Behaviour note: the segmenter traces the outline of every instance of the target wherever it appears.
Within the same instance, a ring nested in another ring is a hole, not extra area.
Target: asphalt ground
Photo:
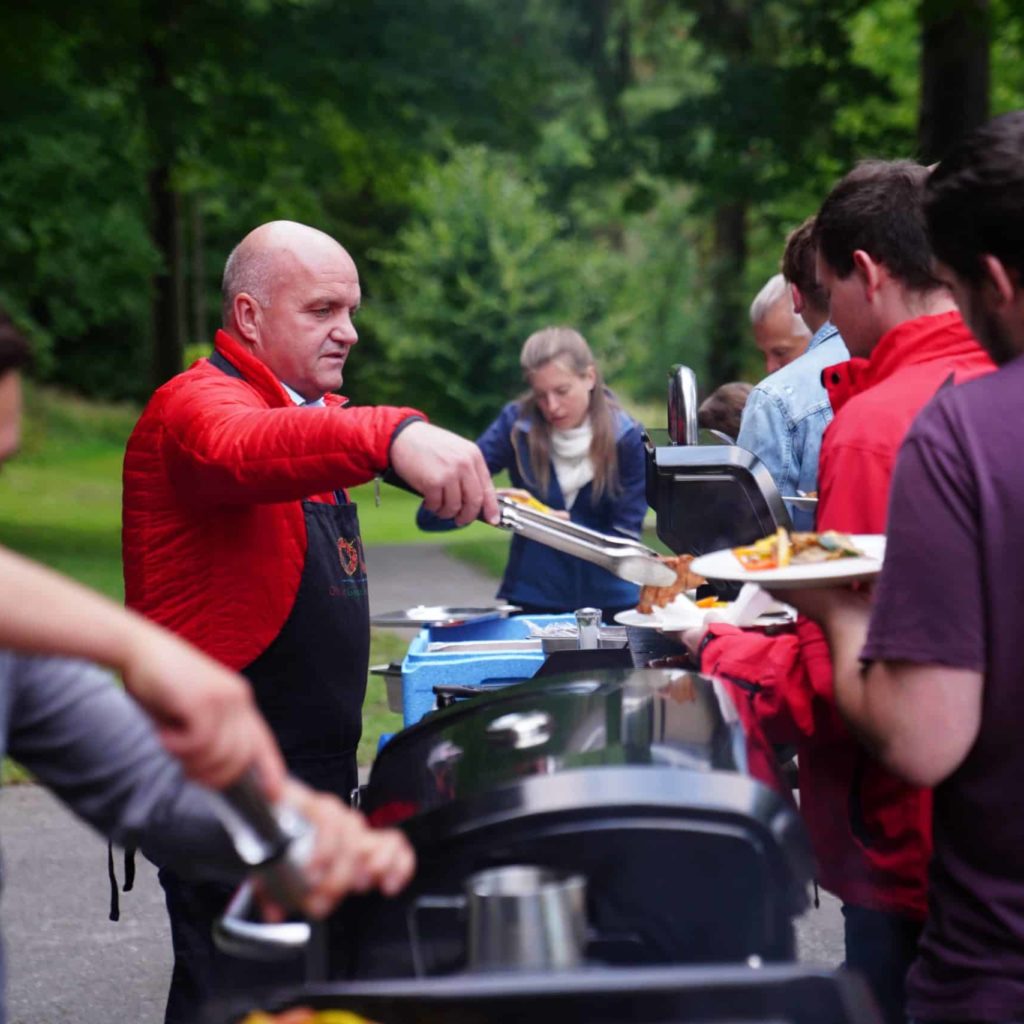
[[[121,921],[110,923],[105,841],[76,819],[40,786],[9,787],[0,794],[0,835],[3,851],[3,894],[0,921],[5,938],[8,974],[7,1006],[9,1024],[160,1024],[171,966],[169,934],[155,870],[140,856],[134,890],[121,896]],[[489,605],[494,600],[495,581],[447,557],[441,548],[422,545],[414,547],[379,547],[367,551],[372,613],[425,604]],[[811,909],[797,922],[800,959],[832,967],[842,959],[842,922],[836,901],[822,893],[820,909]]]

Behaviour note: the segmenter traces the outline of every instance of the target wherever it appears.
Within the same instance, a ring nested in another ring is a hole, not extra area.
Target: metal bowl
[[[401,663],[393,662],[389,664],[374,665],[369,668],[370,674],[382,676],[385,682],[387,698],[387,705],[390,711],[400,714],[403,714],[403,688]]]

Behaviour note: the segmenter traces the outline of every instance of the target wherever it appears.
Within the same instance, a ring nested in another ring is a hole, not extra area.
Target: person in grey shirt
[[[140,848],[155,863],[174,863],[191,872],[203,865],[202,873],[228,881],[238,880],[243,869],[215,815],[208,791],[186,780],[179,763],[163,750],[148,719],[103,670],[74,659],[0,651],[0,753],[15,757],[79,816],[116,843]],[[3,949],[0,945],[0,1024],[6,1020],[2,987],[5,978]]]
[[[823,432],[832,418],[832,408],[820,377],[827,367],[849,360],[849,354],[838,330],[828,321],[828,300],[816,282],[812,216],[789,235],[783,258],[783,275],[791,290],[794,310],[801,316],[812,334],[805,352],[764,379],[752,391],[745,406],[737,443],[757,456],[765,465],[783,496],[816,493],[818,460]],[[800,531],[814,528],[814,512],[790,507],[794,527]]]

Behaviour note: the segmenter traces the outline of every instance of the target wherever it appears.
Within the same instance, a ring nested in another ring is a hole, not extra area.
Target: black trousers
[[[916,958],[918,941],[924,922],[901,915],[845,904],[842,908],[844,919],[846,966],[859,972],[864,976],[881,1010],[886,1024],[906,1024],[905,995],[906,976],[912,963]]]
[[[277,988],[299,985],[306,980],[307,960],[304,954],[282,961],[259,961],[230,956],[217,949],[212,938],[213,923],[223,914],[234,891],[232,886],[214,882],[201,882],[184,878],[169,868],[162,868],[157,875],[164,890],[174,954],[174,962],[164,1024],[202,1024],[207,1021],[220,1022],[226,1019],[225,1013],[209,1012],[225,1002],[234,1009],[237,1000],[249,1000],[249,1008],[259,1008],[259,995]],[[355,749],[329,758],[289,764],[290,771],[308,785],[334,793],[347,802],[350,791],[358,783]]]
[[[260,995],[278,987],[298,985],[304,981],[306,962],[301,954],[285,961],[269,962],[244,959],[230,956],[217,949],[212,938],[212,928],[215,920],[222,915],[234,888],[216,883],[188,881],[166,869],[160,869],[159,880],[164,890],[170,923],[174,957],[174,965],[165,1016],[165,1024],[193,1024],[227,1018],[216,1012],[218,1004],[230,1005],[236,1000],[249,1000],[248,1009],[261,1008]]]

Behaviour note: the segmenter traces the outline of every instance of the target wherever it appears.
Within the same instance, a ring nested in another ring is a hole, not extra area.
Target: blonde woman
[[[645,494],[645,458],[640,425],[625,413],[603,379],[584,336],[569,327],[549,327],[532,334],[524,343],[520,360],[528,390],[516,401],[510,402],[477,440],[492,475],[507,469],[512,483],[511,492],[524,492],[577,523],[607,533],[639,538],[647,505]],[[601,607],[606,621],[638,601],[638,588],[594,565],[515,535],[512,539],[509,558],[497,596],[534,614],[563,612],[586,606]],[[449,525],[421,509],[418,520],[423,529],[442,529]]]

